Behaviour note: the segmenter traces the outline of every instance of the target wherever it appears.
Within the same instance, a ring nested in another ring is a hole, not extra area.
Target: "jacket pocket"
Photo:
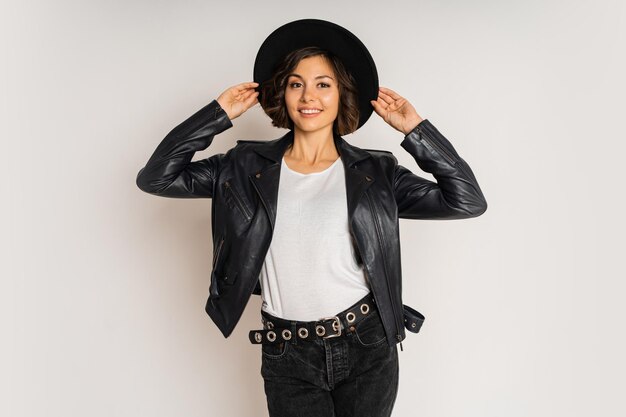
[[[236,189],[233,184],[229,179],[224,182],[225,196],[227,200],[239,210],[246,220],[250,221],[252,217],[252,213],[243,200],[240,194]]]
[[[235,284],[238,273],[238,264],[234,263],[232,253],[233,248],[231,242],[226,242],[224,237],[221,237],[218,242],[213,260],[212,275],[212,284],[217,283],[215,290],[218,296],[225,286],[229,286]]]

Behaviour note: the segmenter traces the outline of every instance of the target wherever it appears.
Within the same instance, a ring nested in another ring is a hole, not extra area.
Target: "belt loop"
[[[292,344],[296,345],[298,344],[298,340],[299,338],[297,332],[297,321],[292,321],[294,320],[290,321],[290,327],[292,334],[292,338],[290,341]]]

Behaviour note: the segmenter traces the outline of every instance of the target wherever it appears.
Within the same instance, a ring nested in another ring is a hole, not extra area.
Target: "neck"
[[[295,127],[294,132],[294,140],[292,145],[286,150],[285,155],[294,160],[298,160],[306,164],[314,165],[326,160],[336,160],[339,154],[334,143],[334,138],[332,128],[323,130],[308,132],[302,131]]]

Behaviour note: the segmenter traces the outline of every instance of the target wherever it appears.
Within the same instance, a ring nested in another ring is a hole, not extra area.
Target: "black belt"
[[[296,340],[308,341],[345,336],[349,332],[353,332],[357,323],[369,315],[378,312],[372,295],[370,294],[349,308],[334,316],[327,317],[314,321],[297,321],[278,318],[267,320],[262,316],[263,329],[249,331],[249,338],[252,344],[262,344],[260,343],[273,344],[288,341],[293,343]]]

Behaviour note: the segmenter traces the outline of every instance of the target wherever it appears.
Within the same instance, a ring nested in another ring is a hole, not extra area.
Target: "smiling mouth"
[[[301,113],[306,114],[314,114],[319,113],[323,110],[315,109],[303,109],[298,111]]]

